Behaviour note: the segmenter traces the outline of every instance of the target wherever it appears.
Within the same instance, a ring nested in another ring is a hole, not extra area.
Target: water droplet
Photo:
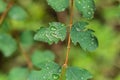
[[[83,8],[85,9],[87,7],[84,6]]]
[[[82,77],[81,77],[81,80],[85,79]]]
[[[77,31],[82,31],[78,28],[76,28]]]
[[[46,68],[49,69],[49,67]]]
[[[94,44],[94,42],[91,42],[91,44]]]
[[[45,79],[45,76],[42,77]]]
[[[55,80],[59,79],[59,75],[57,74],[53,74],[52,76],[54,80]]]
[[[50,29],[55,31],[56,30],[57,30],[55,26],[51,26],[51,28]]]
[[[88,14],[91,14],[91,12],[88,12]]]
[[[61,72],[61,69],[59,69],[59,72]]]

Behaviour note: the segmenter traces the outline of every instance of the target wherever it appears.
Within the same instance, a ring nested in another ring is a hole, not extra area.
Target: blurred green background
[[[84,68],[88,70],[93,74],[93,79],[91,80],[120,80],[120,0],[95,0],[96,5],[96,9],[95,16],[93,20],[89,21],[90,23],[88,27],[93,29],[94,31],[95,29],[95,34],[98,38],[99,43],[99,47],[93,52],[85,52],[81,49],[79,45],[75,46],[72,43],[71,47],[71,51],[69,61],[69,65],[77,66],[80,67]],[[17,42],[16,47],[19,43],[22,44],[22,48],[27,52],[29,56],[37,49],[42,50],[50,50],[54,52],[56,56],[56,62],[60,64],[62,64],[64,60],[65,56],[67,42],[67,38],[64,42],[59,42],[58,44],[54,44],[51,46],[45,43],[40,42],[36,42],[33,40],[33,36],[36,31],[42,26],[47,26],[49,22],[54,21],[59,21],[68,24],[69,20],[69,9],[65,10],[67,11],[57,13],[47,5],[46,0],[14,0],[16,5],[13,6],[17,6],[18,5],[24,9],[23,14],[18,16],[17,14],[12,15],[12,12],[6,17],[2,25],[0,25],[0,34],[6,33],[11,35],[16,41]],[[7,57],[4,56],[2,50],[0,53],[0,80],[7,80],[9,72],[13,67],[20,66],[26,66],[26,62],[22,54],[21,55],[22,51],[21,50],[18,46],[17,49],[12,56],[8,57],[9,55],[6,54]],[[82,18],[80,13],[75,9],[74,14],[74,22],[76,21],[83,20],[87,21],[86,20]],[[1,16],[3,14],[1,13],[0,13]],[[0,6],[1,8],[1,4],[0,2]],[[22,19],[25,18],[27,19]]]

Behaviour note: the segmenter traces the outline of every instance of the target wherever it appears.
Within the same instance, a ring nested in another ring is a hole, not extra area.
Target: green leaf
[[[50,43],[49,44],[55,43],[53,42],[58,43],[59,40],[63,41],[65,39],[66,35],[66,26],[64,24],[57,22],[53,22],[48,24],[51,25],[47,28],[43,28],[45,27],[40,28],[36,34],[35,33],[34,40]]]
[[[92,76],[87,70],[75,67],[68,67],[66,77],[67,79],[65,80],[87,80],[92,78]]]
[[[4,12],[7,7],[7,4],[2,0],[0,0],[0,13]]]
[[[5,21],[0,25],[0,32],[2,33],[6,33],[10,31],[10,27],[11,27],[8,21],[7,20],[3,20]]]
[[[25,20],[27,17],[27,12],[21,7],[16,5],[12,7],[8,14],[8,15],[11,19],[18,20]]]
[[[31,31],[27,31],[29,30],[22,32],[22,33],[20,37],[21,43],[24,48],[28,49],[33,45],[34,41],[33,36],[33,32]]]
[[[41,66],[38,66],[42,69],[40,71],[36,71],[36,70],[31,71],[30,75],[29,76],[28,80],[58,80],[59,78],[59,76],[60,66],[53,62],[45,62],[39,65]]]
[[[69,4],[69,0],[47,0],[49,6],[50,5],[55,11],[59,12],[64,11],[67,7],[68,9]]]
[[[10,56],[16,51],[17,45],[16,41],[9,35],[7,34],[0,33],[0,50],[3,52],[4,56],[9,57]]]
[[[35,66],[38,66],[40,63],[48,61],[54,61],[55,57],[53,53],[50,51],[43,51],[45,52],[36,50],[33,54],[31,58],[32,62]]]
[[[8,80],[8,76],[7,75],[0,72],[0,80]]]
[[[14,68],[10,71],[9,76],[9,80],[27,80],[29,74],[29,70],[25,68]]]
[[[82,13],[83,17],[84,17],[88,19],[89,19],[93,18],[94,14],[95,8],[94,0],[75,0],[75,4],[78,10]]]
[[[86,29],[86,26],[89,24],[86,22],[76,22],[72,27],[70,35],[71,35],[72,42],[76,45],[77,41],[79,43],[81,47],[85,50],[91,51],[95,50],[98,46],[98,42],[96,37],[95,37],[93,33],[95,31],[88,29]]]

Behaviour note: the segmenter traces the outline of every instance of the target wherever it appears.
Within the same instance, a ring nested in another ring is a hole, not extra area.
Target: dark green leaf
[[[47,0],[48,4],[49,5],[56,11],[58,12],[63,11],[69,6],[69,0]]]
[[[83,17],[90,19],[93,18],[94,14],[95,8],[94,0],[75,0],[75,4],[78,10],[82,13]]]
[[[25,20],[27,17],[27,12],[21,7],[16,5],[12,7],[8,14],[9,17],[16,20]]]
[[[36,70],[32,71],[31,72],[29,76],[29,80],[58,80],[59,78],[59,76],[60,66],[55,63],[51,62],[45,62],[39,65],[41,66],[38,66],[42,69],[39,71],[34,71]]]
[[[89,24],[85,22],[76,22],[73,26],[71,30],[70,36],[71,35],[72,42],[76,45],[77,41],[79,43],[81,47],[85,50],[91,51],[95,50],[98,46],[98,42],[96,37],[95,37],[93,33],[95,31],[88,29],[86,29],[86,26]]]
[[[6,10],[7,6],[7,4],[3,1],[5,0],[0,0],[0,13],[4,12]]]
[[[14,68],[10,71],[9,76],[9,80],[27,80],[29,74],[29,70],[25,68]]]
[[[15,51],[17,47],[17,43],[16,42],[10,35],[6,34],[0,33],[0,50],[3,52],[4,56],[8,57],[12,55]]]
[[[87,70],[75,67],[68,67],[67,72],[66,76],[67,75],[66,79],[67,78],[66,80],[87,80],[92,78],[92,76]]]
[[[46,42],[50,44],[55,43],[53,42],[58,43],[59,40],[63,41],[65,39],[66,35],[66,29],[65,25],[58,22],[53,22],[48,24],[51,25],[47,28],[43,28],[45,27],[40,28],[36,34],[35,33],[34,40]]]
[[[53,53],[50,51],[43,51],[45,52],[36,50],[33,54],[32,57],[32,63],[36,66],[38,66],[40,63],[48,61],[54,61],[55,57]]]

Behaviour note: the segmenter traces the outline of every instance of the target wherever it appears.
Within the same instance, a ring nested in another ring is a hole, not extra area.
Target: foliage
[[[120,49],[119,45],[120,41],[120,35],[117,34],[109,27],[118,26],[119,14],[119,7],[113,5],[117,4],[117,0],[110,0],[112,1],[106,0],[107,1],[99,0],[95,0],[95,2],[92,0],[74,0],[74,8],[75,6],[74,13],[76,14],[73,16],[78,18],[78,21],[74,17],[74,22],[71,29],[67,29],[68,24],[66,24],[56,21],[56,16],[58,16],[65,11],[69,15],[68,11],[70,0],[24,0],[26,1],[20,0],[15,0],[14,4],[9,10],[0,25],[0,51],[5,57],[0,56],[0,64],[1,62],[0,71],[0,80],[49,80],[59,80],[61,76],[62,72],[62,68],[61,64],[62,60],[60,62],[59,57],[64,58],[64,54],[59,54],[59,50],[64,52],[65,51],[55,44],[59,43],[63,48],[66,43],[67,33],[70,34],[71,41],[73,42],[73,45],[71,46],[69,60],[69,66],[66,67],[64,77],[66,78],[63,80],[86,80],[91,79],[93,74],[93,80],[111,80],[109,79],[119,80],[119,74],[117,72],[116,67],[119,68],[119,58],[118,54]],[[0,16],[2,17],[4,15],[10,0],[0,0]],[[6,72],[10,70],[8,76],[2,72]],[[117,74],[113,77],[109,73]],[[56,13],[49,8],[50,7],[56,11]],[[94,16],[95,12],[95,20],[91,20]],[[81,48],[77,47],[77,44],[79,44]],[[47,49],[51,49],[54,51],[52,52]],[[108,5],[111,7],[102,7]],[[81,20],[79,21],[79,16],[81,16]],[[110,72],[110,71],[115,69],[116,71]],[[32,64],[32,68],[30,68],[30,64]],[[99,49],[98,46],[98,39],[99,41]],[[49,6],[48,7],[46,3],[47,2]],[[91,52],[85,52],[89,50]],[[47,50],[44,51],[45,47]],[[95,7],[95,3],[96,5],[98,7]],[[48,28],[47,25],[49,21]],[[55,54],[55,56],[53,52],[57,53]],[[48,45],[44,43],[50,44]],[[25,59],[24,61],[23,56]],[[86,71],[89,70],[90,72]],[[13,54],[16,53],[16,55]],[[117,61],[114,60],[117,59]],[[95,11],[96,9],[96,14]]]
[[[14,5],[9,12],[8,15],[11,19],[19,20],[23,20],[26,19],[27,15],[27,14],[24,10],[24,9],[19,6],[15,5]]]
[[[54,61],[55,57],[51,51],[44,51],[46,52],[36,50],[36,52],[35,50],[31,58],[32,62],[35,66],[37,66],[43,62],[52,61]]]
[[[76,22],[73,26],[71,32],[71,37],[72,41],[76,46],[77,41],[79,43],[84,50],[92,51],[96,49],[98,47],[98,43],[97,39],[93,34],[94,31],[90,29],[86,30],[85,26],[86,26],[89,24],[85,22]]]
[[[26,80],[28,76],[28,72],[29,74],[28,69],[24,68],[14,68],[10,71],[9,76],[9,80]]]
[[[83,17],[88,18],[86,19],[90,19],[93,18],[94,14],[95,8],[94,0],[75,0],[75,4],[77,8],[83,15]]]
[[[10,56],[16,51],[17,45],[16,41],[9,35],[7,34],[2,33],[4,34],[1,33],[0,36],[0,50],[3,52],[4,56],[9,57]]]
[[[6,10],[7,5],[3,0],[0,0],[0,13],[4,12],[5,8]]]
[[[60,12],[65,10],[69,5],[69,0],[47,0],[48,3],[55,11]],[[61,4],[62,4],[62,5],[61,6]]]
[[[55,43],[53,42],[58,43],[59,40],[63,40],[62,41],[65,39],[66,35],[66,30],[65,25],[57,22],[53,22],[48,24],[50,25],[49,28],[40,28],[36,34],[34,38],[35,40],[40,41],[46,42],[50,44]]]

